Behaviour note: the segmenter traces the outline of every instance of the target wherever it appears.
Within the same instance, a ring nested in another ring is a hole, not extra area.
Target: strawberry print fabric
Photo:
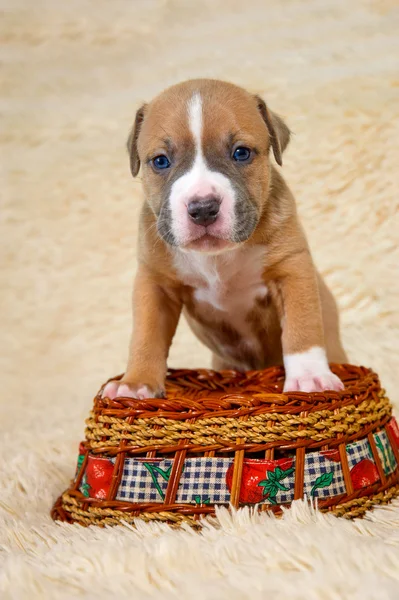
[[[245,458],[243,464],[239,502],[243,505],[264,503],[274,505],[289,504],[294,498],[296,460],[294,454],[274,460]],[[234,470],[233,457],[189,457],[185,460],[176,499],[176,503],[201,504],[229,504]],[[173,459],[155,458],[151,459],[126,457],[116,499],[128,502],[164,502],[173,464]],[[305,453],[304,492],[308,498],[327,498],[340,495],[346,492],[339,451],[335,448]],[[345,446],[354,491],[370,486],[379,481],[379,473],[367,438]],[[106,499],[110,489],[116,459],[89,455],[79,488],[82,494],[89,498]],[[385,475],[392,473],[397,467],[397,462],[386,431],[382,430],[373,436]],[[387,425],[392,440],[399,444],[399,426],[393,418]],[[81,445],[76,476],[82,468],[85,450]]]
[[[356,442],[346,445],[346,449],[351,478],[354,491],[361,489],[379,481],[379,474],[374,459],[370,445],[367,439]]]

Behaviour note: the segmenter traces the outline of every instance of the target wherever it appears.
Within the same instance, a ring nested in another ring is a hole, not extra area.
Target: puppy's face
[[[169,244],[188,250],[215,252],[229,248],[247,240],[255,230],[268,195],[270,171],[269,152],[271,145],[277,162],[281,165],[281,155],[289,140],[289,131],[281,119],[269,111],[261,99],[232,84],[210,80],[193,80],[169,88],[149,104],[139,109],[128,143],[132,174],[137,175],[141,163],[146,198],[156,217],[159,235]]]

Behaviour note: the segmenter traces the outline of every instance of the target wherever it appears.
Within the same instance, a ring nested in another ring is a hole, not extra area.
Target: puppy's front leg
[[[310,254],[307,249],[284,260],[280,265],[280,275],[278,279],[278,287],[280,299],[283,356],[286,375],[284,391],[301,391],[308,392],[328,390],[341,390],[344,386],[338,377],[331,372],[328,363],[325,347],[321,305],[316,273]]]
[[[152,273],[144,265],[140,265],[135,280],[133,298],[134,327],[130,345],[129,357],[126,371],[121,381],[111,381],[104,388],[103,395],[112,399],[118,396],[138,398],[162,397],[165,391],[166,363],[169,350],[178,322],[182,306],[180,301],[172,290],[167,289],[156,281]]]

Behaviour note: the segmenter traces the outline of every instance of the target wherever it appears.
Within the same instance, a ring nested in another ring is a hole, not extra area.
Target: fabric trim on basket
[[[188,457],[184,462],[175,503],[192,504],[229,504],[235,458],[213,457]],[[239,499],[241,504],[267,503],[272,504],[289,504],[294,498],[295,476],[295,454],[274,460],[244,458]],[[173,465],[174,459],[125,457],[122,475],[115,500],[138,503],[149,502],[160,503],[164,502],[167,488]],[[311,498],[327,498],[340,495],[346,492],[340,457],[337,449],[321,451],[310,451],[305,454],[304,485],[304,494]],[[116,458],[100,457],[89,453],[79,489],[83,495],[90,498],[105,499],[110,491]],[[354,490],[372,485],[380,479],[368,438],[346,445],[347,460]],[[386,475],[392,473],[398,465],[386,430],[373,434],[380,460]],[[387,425],[392,439],[399,442],[399,427],[393,418]],[[84,449],[81,445],[78,463],[77,474],[82,466],[84,457]]]
[[[387,434],[385,430],[383,430],[373,435],[376,445],[378,454],[384,470],[385,474],[388,475],[392,473],[397,467],[397,462],[393,451]]]

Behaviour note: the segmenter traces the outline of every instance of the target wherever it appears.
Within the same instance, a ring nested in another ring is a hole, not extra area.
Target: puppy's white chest
[[[264,298],[267,294],[267,288],[262,279],[265,252],[264,248],[256,247],[257,248],[241,249],[214,256],[196,253],[184,254],[180,253],[175,262],[178,272],[184,283],[194,288],[193,296],[201,312],[211,309],[225,314],[219,316],[224,319],[243,320],[252,309],[257,298]]]

